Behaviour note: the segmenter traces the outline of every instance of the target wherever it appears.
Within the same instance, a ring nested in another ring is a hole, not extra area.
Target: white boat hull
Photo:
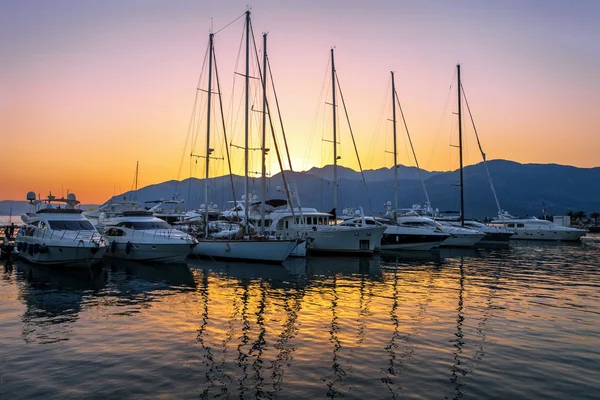
[[[445,240],[441,243],[441,247],[472,247],[481,240],[484,236],[484,234],[476,235],[472,235],[452,234],[452,236]]]
[[[203,257],[238,260],[269,262],[279,263],[285,260],[292,252],[296,247],[298,243],[297,239],[289,240],[237,240],[201,239],[193,249],[192,254]]]
[[[553,241],[578,241],[582,236],[586,234],[586,231],[582,230],[556,230],[558,231],[550,230],[536,230],[519,229],[513,231],[514,235],[509,238],[512,240],[530,240]]]
[[[61,244],[54,245],[46,243],[44,244],[48,250],[46,253],[29,251],[29,248],[34,248],[35,243],[22,242],[27,244],[27,250],[18,252],[18,256],[29,262],[42,265],[73,267],[88,267],[97,263],[103,258],[107,250],[107,246],[103,245],[97,246],[87,243],[77,246]]]
[[[306,240],[302,240],[301,242],[297,244],[295,248],[292,251],[289,256],[292,257],[306,257],[307,249],[307,245],[306,247],[307,242]]]
[[[151,262],[174,263],[182,263],[190,253],[192,249],[191,245],[187,243],[131,243],[128,247],[127,242],[115,242],[115,245],[111,244],[106,254],[107,257],[128,260]],[[129,251],[127,250],[129,246]]]
[[[415,228],[410,228],[395,226],[388,226],[382,237],[381,244],[381,250],[394,250],[417,251],[430,250],[439,247],[442,242],[449,236],[445,234],[440,234],[423,229]]]
[[[306,234],[309,239],[309,243],[307,249],[310,253],[337,253],[341,254],[346,253],[370,254],[379,249],[382,235],[386,228],[377,226],[375,227],[338,227],[328,227],[329,229],[306,231]]]

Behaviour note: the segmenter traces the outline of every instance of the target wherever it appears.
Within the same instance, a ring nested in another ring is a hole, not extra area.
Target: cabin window
[[[282,229],[283,227],[283,222],[284,221],[280,220],[277,225],[277,229]],[[285,223],[286,225],[286,229],[287,227],[287,221]]]
[[[513,223],[511,223],[506,225],[510,228],[514,228],[515,226],[515,224]]]
[[[285,222],[285,229],[288,229],[289,227],[288,223],[290,222],[287,220]]]
[[[521,228],[524,227],[524,224],[520,223],[516,225],[518,226],[517,227]]]
[[[84,231],[88,230],[92,231],[96,229],[93,226],[90,221],[84,220],[75,220],[71,221],[49,221],[49,225],[53,230],[68,231],[79,231],[83,230]]]
[[[324,223],[323,218],[321,217],[318,218],[318,223],[319,225],[323,225]]]
[[[138,230],[161,229],[171,229],[171,226],[167,222],[160,220],[155,221],[145,221],[123,222],[119,223],[117,226]]]
[[[298,225],[299,223],[299,219],[297,216],[295,219],[295,224]]]
[[[122,230],[117,228],[110,228],[106,230],[105,230],[104,234],[107,236],[113,236],[111,237],[120,236],[124,236],[125,234],[126,233]]]

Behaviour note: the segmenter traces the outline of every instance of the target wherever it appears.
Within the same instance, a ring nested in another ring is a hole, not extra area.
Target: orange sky
[[[349,1],[287,3],[263,0],[252,4],[253,28],[259,44],[262,32],[269,31],[269,54],[295,169],[331,163],[331,145],[321,140],[331,136],[330,80],[327,72],[330,47],[336,46],[336,65],[364,169],[391,166],[391,132],[389,98],[389,70],[396,70],[396,85],[421,166],[431,170],[450,170],[458,167],[457,153],[448,144],[456,144],[456,120],[455,65],[460,61],[464,86],[488,158],[503,158],[520,162],[555,163],[589,167],[598,166],[600,83],[600,3],[580,1],[571,5],[556,1],[509,1],[493,4],[465,0],[451,6],[445,2]],[[7,5],[0,18],[3,61],[0,71],[0,126],[3,156],[11,159],[11,167],[3,172],[0,199],[24,199],[26,191],[59,194],[69,189],[85,203],[98,203],[132,187],[136,161],[140,162],[140,186],[190,176],[189,158],[184,156],[182,172],[177,176],[183,155],[191,152],[185,145],[196,88],[207,46],[212,16],[215,32],[245,11],[246,2],[162,2],[108,1],[95,4],[61,0],[51,3],[23,1]],[[216,35],[216,52],[230,137],[235,144],[243,145],[240,110],[242,79],[233,72],[243,72],[243,56],[235,68],[244,22],[240,20]],[[358,168],[344,119],[340,114],[341,165]],[[470,127],[466,133],[466,164],[481,161]],[[399,163],[414,166],[403,137],[399,141]],[[243,152],[231,149],[236,173],[243,173]],[[204,153],[204,126],[194,153]],[[212,174],[225,173],[225,163],[215,161]],[[277,172],[274,148],[269,161],[271,172]],[[202,177],[203,167],[196,167],[192,176]],[[254,122],[251,132],[259,134],[259,126]],[[216,146],[216,153],[223,154],[222,146]],[[253,108],[263,107],[257,98]],[[261,115],[252,113],[256,123]]]

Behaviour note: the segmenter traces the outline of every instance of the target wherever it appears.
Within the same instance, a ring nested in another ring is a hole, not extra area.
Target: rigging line
[[[188,126],[188,130],[181,157],[177,175],[177,180],[179,180],[181,176],[181,172],[189,141],[190,141],[195,113],[198,101],[199,92],[197,89],[195,92],[195,98],[192,109],[190,120]],[[200,86],[201,80],[206,63],[208,52],[208,48],[204,60],[200,75],[198,81],[197,88]]]
[[[338,76],[336,71],[335,75],[338,89],[340,93],[340,98],[342,102],[352,140],[357,158],[361,174],[368,200],[370,209],[370,213],[373,214],[373,209],[368,189],[367,183],[365,179],[363,170],[359,155],[352,128],[350,122],[346,106]]]
[[[273,144],[275,148],[278,161],[286,194],[287,199],[290,206],[290,210],[294,218],[295,214],[293,208],[293,204],[288,183],[285,175],[282,161],[278,144],[277,144],[275,131],[270,111],[269,103],[265,97],[264,102],[266,106],[266,110],[262,110],[267,112],[271,131],[272,134]],[[253,41],[257,64],[259,64],[258,53],[257,49],[253,30],[251,24],[251,29]],[[257,68],[259,72],[260,81],[266,83],[267,76],[263,76],[263,74],[260,68]],[[266,58],[268,66],[268,55]],[[264,66],[264,67],[266,72],[266,66]]]
[[[234,122],[234,104],[236,84],[236,80],[238,75],[234,72],[238,70],[240,60],[240,56],[242,52],[243,45],[245,34],[245,23],[244,28],[241,36],[237,54],[236,61],[234,68],[233,80],[232,85],[232,93],[228,111],[229,119],[229,126],[232,133],[231,138],[232,143],[235,138],[235,134],[239,119],[243,100],[243,96],[241,96]],[[226,145],[231,147],[231,142]]]
[[[389,78],[385,96],[382,97],[382,101],[380,109],[380,113],[376,123],[375,129],[373,135],[373,140],[371,140],[371,144],[370,149],[368,154],[371,159],[375,151],[375,147],[378,146],[379,140],[378,140],[384,113],[388,110],[389,102],[387,99],[389,99],[389,90],[391,83],[391,78]],[[387,144],[384,140],[384,150],[387,149]]]
[[[470,108],[463,86],[461,82],[461,88],[465,102],[469,115],[474,130],[478,145],[480,151],[483,159],[483,163],[487,173],[490,185],[493,195],[495,199],[499,214],[500,215],[502,214],[502,210],[500,206],[498,198],[493,183],[487,164],[487,159],[486,155],[483,150]]]
[[[434,156],[436,147],[445,117],[447,113],[449,101],[451,96],[453,86],[456,79],[456,72],[455,70],[447,94],[442,113],[441,113],[434,139],[431,151],[428,159],[425,165],[430,168],[432,159]]]
[[[246,12],[244,12],[244,13],[226,25],[220,29],[218,31],[214,32],[214,36],[215,35],[227,28],[238,20],[246,15]]]
[[[422,185],[425,195],[428,209],[431,209],[431,205],[422,174],[414,148],[405,117],[397,92],[396,91],[395,95],[398,105],[402,118],[403,122],[409,141],[417,169],[417,173],[421,181]]]
[[[239,220],[239,214],[237,210],[236,197],[232,171],[231,164],[231,160],[229,151],[229,147],[227,144],[227,139],[225,117],[224,117],[220,83],[217,65],[216,55],[213,50],[213,57],[215,69],[215,75],[217,87],[219,95],[218,97],[219,101],[221,118],[222,123],[223,133],[224,140],[226,144],[225,149],[226,149],[227,161],[229,171],[229,175],[234,203],[234,208],[236,211],[236,216]],[[206,210],[208,215],[208,204]]]
[[[291,157],[284,128],[281,112],[275,87],[269,58],[267,56],[267,63],[269,74],[271,80],[273,93],[275,98],[276,107],[278,112],[279,119],[286,152],[288,160],[290,171],[293,175],[294,171],[292,165]],[[299,210],[301,218],[303,217],[297,185],[296,185],[294,179],[294,187]],[[290,203],[290,207],[293,215],[293,205]],[[281,167],[281,168],[283,172],[283,168]]]

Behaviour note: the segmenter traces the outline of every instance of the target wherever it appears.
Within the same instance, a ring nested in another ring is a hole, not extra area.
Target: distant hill
[[[416,180],[427,179],[432,176],[439,174],[441,172],[431,172],[411,166],[398,165],[398,175],[399,179]],[[390,180],[394,180],[394,172],[393,167],[389,168],[382,168],[374,170],[364,170],[364,177],[367,182],[376,182]],[[329,181],[333,181],[333,165],[328,165],[320,168],[314,167],[307,171],[306,173]],[[355,180],[362,180],[361,173],[346,167],[338,166],[338,176],[340,179]]]
[[[582,210],[588,213],[600,210],[600,168],[581,168],[552,164],[524,164],[503,160],[495,160],[487,162],[502,208],[515,215],[541,215],[544,201],[549,215],[562,215],[571,210]],[[418,171],[415,167],[399,166],[399,207],[409,207],[413,204],[426,202],[420,176],[422,175],[433,207],[442,210],[459,210],[459,171],[441,172]],[[376,214],[383,211],[385,201],[393,201],[393,169],[381,169],[364,171],[368,189],[368,195],[360,173],[347,168],[339,168],[339,208],[362,206],[367,212]],[[303,206],[310,206],[328,212],[333,206],[332,165],[303,172],[285,173],[297,189]],[[464,168],[465,214],[469,217],[481,218],[498,214],[484,165],[481,163]],[[170,181],[145,187],[133,194],[128,192],[115,197],[132,196],[141,201],[171,198],[175,192],[186,201],[187,209],[197,208],[204,201],[204,180],[194,178],[180,181]],[[230,178],[226,176],[209,179],[209,200],[222,208],[228,207],[227,201],[233,200]],[[268,198],[285,198],[281,173],[268,178]],[[240,199],[244,189],[244,177],[233,176],[236,197]],[[260,195],[260,179],[249,179],[249,190]]]

